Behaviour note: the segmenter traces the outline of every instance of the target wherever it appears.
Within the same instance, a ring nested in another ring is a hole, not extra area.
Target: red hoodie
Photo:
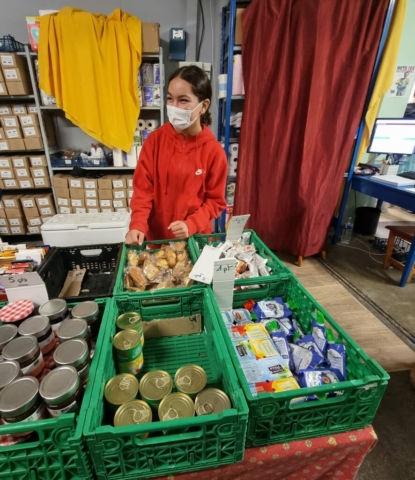
[[[202,131],[196,135],[189,135],[185,141],[183,135],[176,132],[170,123],[167,123],[149,135],[142,148],[138,165],[134,174],[134,191],[130,206],[132,210],[130,228],[144,232],[148,240],[172,238],[173,234],[168,228],[173,221],[185,221],[190,236],[196,233],[207,234],[212,232],[212,219],[217,218],[226,206],[226,202],[224,198],[228,166],[224,150],[207,127],[202,124]]]

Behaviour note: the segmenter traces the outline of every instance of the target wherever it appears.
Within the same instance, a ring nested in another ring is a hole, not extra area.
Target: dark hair
[[[212,92],[211,82],[205,72],[200,68],[194,65],[178,68],[169,78],[169,84],[174,79],[178,77],[191,84],[193,93],[198,99],[201,102],[207,99],[211,102]],[[208,126],[212,123],[211,115],[208,108],[205,113],[201,115],[201,123],[202,123]]]

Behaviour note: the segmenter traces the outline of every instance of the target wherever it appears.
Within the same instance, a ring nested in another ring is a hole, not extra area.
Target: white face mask
[[[197,117],[191,121],[191,114],[204,102],[200,102],[193,110],[189,110],[167,105],[167,115],[171,124],[172,124],[175,129],[180,130],[184,130],[188,128],[196,121]]]

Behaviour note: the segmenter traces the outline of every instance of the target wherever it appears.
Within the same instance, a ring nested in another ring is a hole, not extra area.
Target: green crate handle
[[[193,427],[191,432],[187,433],[173,434],[169,433],[169,438],[173,443],[175,439],[178,441],[189,440],[197,440],[203,436],[203,429],[200,427]],[[157,445],[161,442],[159,437],[149,437],[145,439],[141,439],[136,437],[134,440],[135,444],[140,447],[143,447],[151,445]],[[183,422],[180,423],[180,428],[183,428]],[[174,427],[168,428],[174,430]]]

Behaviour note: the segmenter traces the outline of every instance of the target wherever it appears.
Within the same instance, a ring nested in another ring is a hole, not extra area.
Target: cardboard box
[[[36,208],[37,210],[37,207],[35,195],[25,195],[21,196],[20,200],[22,208]]]
[[[110,176],[105,176],[99,179],[98,180],[98,189],[101,190],[112,190],[112,181]]]
[[[0,169],[0,178],[5,179],[11,179],[15,178],[15,174],[13,169]]]
[[[15,177],[18,179],[22,179],[31,178],[30,171],[30,169],[24,168],[16,168],[14,169],[15,173]]]
[[[98,180],[96,179],[85,178],[84,177],[83,182],[84,189],[92,189],[97,190],[98,188]]]
[[[127,190],[127,198],[130,199],[132,198],[133,194],[133,190]]]
[[[59,206],[58,208],[58,212],[61,214],[71,214],[72,212],[72,208],[70,207],[63,206]]]
[[[39,138],[41,137],[41,133],[40,129],[38,125],[34,125],[30,126],[22,126],[22,128],[23,134],[25,138]]]
[[[41,138],[25,138],[24,140],[24,144],[26,148],[26,150],[40,150],[44,148],[44,146],[43,142]]]
[[[8,222],[7,218],[4,218],[0,217],[0,226],[8,226]]]
[[[17,179],[18,184],[21,189],[31,188],[35,188],[34,182],[33,179],[29,178],[25,178],[23,179]]]
[[[46,222],[49,218],[53,218],[50,216],[41,216],[42,224]]]
[[[120,175],[118,176],[114,176],[112,179],[112,186],[113,190],[120,189],[126,189],[127,187],[127,183],[126,178]]]
[[[46,159],[45,155],[41,155],[37,156],[29,156],[29,159],[31,167],[35,167],[42,166],[46,167],[47,165]]]
[[[0,140],[0,151],[6,151],[10,150],[10,148],[8,140],[7,140],[3,139],[5,140]]]
[[[6,139],[5,135],[4,130],[3,128],[0,128],[0,140],[4,140]]]
[[[25,217],[28,218],[40,216],[40,213],[36,205],[35,207],[31,208],[26,208],[24,207],[23,209]]]
[[[144,21],[141,25],[142,33],[142,53],[153,54],[158,54],[160,46],[159,23],[144,23]]]
[[[70,198],[73,199],[84,199],[85,197],[84,191],[85,193],[85,191],[82,187],[81,189],[75,188],[70,188]]]
[[[97,199],[90,198],[86,198],[85,201],[85,206],[88,208],[97,208],[99,205],[99,200]]]
[[[46,194],[39,194],[35,197],[38,208],[45,207],[54,207],[53,195],[50,193]]]
[[[8,219],[8,223],[10,227],[18,226],[22,226],[26,224],[26,218],[23,216],[10,216]]]
[[[126,176],[127,182],[127,187],[128,189],[132,189],[133,187],[133,175],[128,175]]]
[[[1,226],[0,229],[0,235],[2,236],[11,235],[10,230],[8,226]]]
[[[29,39],[30,44],[32,52],[33,51],[38,51],[39,27],[40,29],[40,16],[26,16],[26,21]]]
[[[32,226],[28,225],[27,228],[27,234],[41,234],[41,230],[40,226]]]
[[[18,180],[13,178],[14,179],[4,179],[3,181],[4,189],[15,189],[19,188],[19,185]]]
[[[26,80],[23,82],[20,81],[6,82],[7,88],[9,95],[30,95],[33,93],[32,88],[30,81]]]
[[[36,188],[40,188],[38,189],[45,188],[49,188],[51,185],[49,177],[48,176],[46,177],[42,177],[34,178],[33,180],[35,189]]]
[[[114,209],[112,208],[101,208],[100,211],[102,213],[109,213],[114,212]]]
[[[5,211],[8,221],[10,221],[10,219],[20,218],[24,218],[24,216],[23,211],[19,208],[13,208],[15,209],[10,208],[6,208]]]
[[[4,79],[3,74],[1,68],[0,69],[0,82],[4,82]]]
[[[82,207],[76,207],[72,209],[73,211],[73,213],[78,214],[83,214],[87,213],[87,212],[86,208]]]
[[[70,207],[71,205],[71,199],[67,197],[61,197],[56,194],[56,190],[55,193],[57,196],[57,204],[59,208],[61,206],[66,207]]]
[[[4,195],[2,200],[4,207],[4,209],[17,209],[21,210],[21,204],[20,199],[22,195]]]
[[[31,174],[32,177],[35,178],[43,177],[47,177],[48,175],[47,169],[44,167],[34,167],[30,168]]]
[[[42,223],[41,217],[39,216],[37,217],[32,217],[26,218],[28,227],[29,226],[40,226]]]
[[[28,112],[26,106],[22,104],[23,105],[11,105],[12,109],[13,115],[18,115],[16,116],[22,115],[26,115]]]
[[[27,62],[25,56],[10,52],[0,52],[0,64],[3,70],[5,69],[3,68],[15,68],[13,67],[22,68],[27,68]]]
[[[56,190],[57,189],[69,189],[69,184],[68,182],[69,176],[61,174],[55,174],[53,177],[53,184]],[[31,157],[29,158],[33,158],[35,157]]]
[[[13,235],[23,235],[27,234],[27,229],[25,225],[21,225],[23,226],[10,226],[10,234]]]
[[[69,199],[70,197],[70,192],[68,188],[64,188],[58,187],[55,186],[55,193],[56,197],[65,198]],[[54,179],[56,177],[55,175]]]
[[[13,151],[18,151],[25,150],[28,148],[27,147],[24,140],[22,139],[9,139],[8,141],[10,150]]]
[[[127,201],[124,197],[123,199],[118,199],[112,201],[113,205],[111,205],[115,208],[127,208]]]
[[[0,117],[13,115],[12,107],[4,105],[0,105]]]
[[[15,156],[11,157],[11,162],[13,166],[13,168],[17,169],[18,168],[23,168],[30,169],[30,163],[28,157],[24,156]]]
[[[0,189],[4,189],[4,184],[2,179],[0,179]]]
[[[235,39],[234,44],[237,45],[242,45],[242,15],[245,10],[245,8],[237,8],[236,11],[235,33]]]
[[[39,124],[39,119],[37,114],[23,114],[25,115],[20,115],[18,116],[20,124],[22,127],[34,126],[38,126]]]
[[[7,157],[0,157],[0,168],[3,169],[12,169],[13,167],[13,166],[11,158]]]
[[[0,81],[0,96],[7,96],[8,94],[8,90],[5,82],[4,81]]]
[[[108,199],[101,199],[100,198],[99,203],[100,208],[112,208],[112,200]]]
[[[27,83],[28,78],[28,74],[26,70],[23,68],[4,68],[3,66],[3,74],[6,84],[9,85],[16,82],[19,83]]]
[[[99,213],[100,211],[100,209],[98,208],[87,208],[87,213],[93,213],[91,214]]]
[[[13,115],[6,115],[1,118],[2,128],[20,127],[19,121],[17,116]]]
[[[112,190],[100,189],[98,191],[98,197],[100,200],[103,199],[112,200],[113,198],[113,192]]]
[[[56,214],[56,211],[54,205],[50,205],[48,206],[40,206],[39,208],[39,212],[41,216],[52,216]]]
[[[72,199],[71,197],[70,202],[71,207],[78,207],[85,208],[86,206],[86,204],[85,199],[73,198]]]
[[[81,178],[69,177],[69,188],[72,189],[84,189],[83,183],[83,179]]]
[[[4,128],[4,132],[6,137],[8,140],[13,139],[21,139],[22,137],[22,132],[20,128],[18,127],[7,127],[9,128]]]
[[[37,114],[39,113],[36,105],[32,105],[28,104],[30,105],[26,105],[27,111],[27,113],[32,113]]]
[[[127,198],[127,194],[125,189],[120,189],[118,190],[113,190],[113,199],[125,199]]]
[[[87,189],[89,190],[84,190],[85,194],[85,198],[98,198],[98,192],[99,191],[95,190]]]

